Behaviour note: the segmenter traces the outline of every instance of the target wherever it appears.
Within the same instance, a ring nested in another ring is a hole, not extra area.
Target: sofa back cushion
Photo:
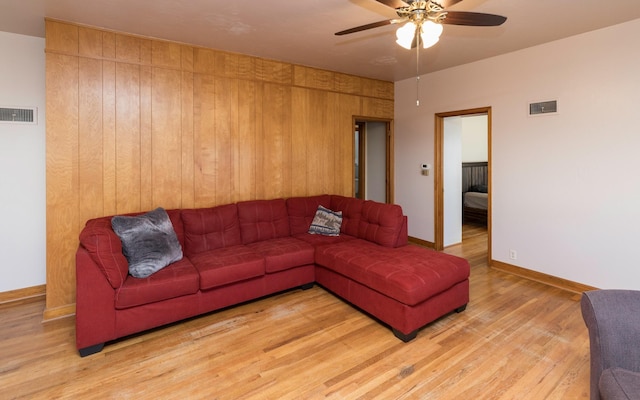
[[[289,218],[287,211],[286,203],[284,199],[275,199],[273,200],[258,200],[241,202],[237,203],[241,237],[243,245],[245,244],[277,238],[290,236]]]
[[[87,250],[92,259],[103,273],[112,287],[116,289],[122,286],[128,274],[128,263],[122,251],[121,239],[117,236],[111,227],[111,217],[104,217],[87,221],[85,227],[81,232],[79,238],[81,246]]]
[[[183,222],[181,216],[181,209],[172,209],[170,210],[165,210],[168,215],[179,242],[183,249],[185,245],[185,238]]]
[[[403,227],[405,224],[405,219],[403,215],[401,207],[398,205],[381,203],[373,201],[365,201],[363,205],[358,230],[358,237],[387,247],[397,247],[399,242],[399,237],[403,231]]]
[[[236,203],[209,208],[182,210],[182,220],[184,225],[185,235],[185,254],[188,256],[215,249],[238,245],[242,243]]]
[[[290,198],[286,200],[287,209],[289,217],[289,222],[291,235],[297,235],[307,233],[316,213],[318,206],[321,205],[326,208],[330,208],[331,195],[318,195],[320,196],[298,197]]]
[[[336,195],[331,195],[331,204],[328,208],[334,211],[342,211],[342,219],[341,232],[355,237],[358,236],[359,227],[359,223],[364,202],[364,200]]]

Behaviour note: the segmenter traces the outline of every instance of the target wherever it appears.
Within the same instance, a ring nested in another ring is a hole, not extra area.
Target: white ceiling
[[[396,17],[394,10],[373,0],[0,0],[0,31],[44,37],[44,17],[181,42],[390,81],[397,81],[416,75],[416,53],[402,48],[395,43],[395,31],[399,25],[386,26],[345,36],[334,36],[335,32],[356,26]],[[419,74],[435,71],[640,18],[640,0],[465,0],[453,6],[449,10],[493,13],[508,17],[506,23],[499,27],[470,27],[446,25],[440,41],[433,47],[420,52]]]

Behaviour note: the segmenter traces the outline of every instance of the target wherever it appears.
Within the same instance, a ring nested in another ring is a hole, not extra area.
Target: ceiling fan
[[[397,43],[408,49],[418,46],[421,38],[424,49],[433,45],[438,41],[443,28],[441,24],[473,26],[498,26],[506,22],[506,17],[492,14],[458,11],[446,11],[447,8],[463,0],[410,0],[406,1],[398,0],[375,0],[389,7],[394,8],[399,17],[398,19],[388,19],[336,32],[335,35],[345,35],[391,24],[408,23],[397,30]]]
[[[392,24],[407,23],[396,31],[397,43],[407,49],[416,48],[416,106],[420,105],[419,86],[420,79],[419,70],[419,48],[421,39],[424,48],[428,48],[438,42],[443,29],[442,24],[472,26],[498,26],[504,23],[507,18],[502,16],[492,14],[458,11],[449,11],[445,9],[463,0],[375,0],[394,9],[399,17],[398,19],[389,19],[360,26],[337,32],[334,34],[340,36]]]

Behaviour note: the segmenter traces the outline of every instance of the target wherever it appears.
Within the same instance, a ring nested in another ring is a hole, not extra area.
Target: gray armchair
[[[590,345],[590,399],[595,400],[640,399],[640,291],[624,290],[596,290],[583,293],[581,301],[582,315],[589,331]]]

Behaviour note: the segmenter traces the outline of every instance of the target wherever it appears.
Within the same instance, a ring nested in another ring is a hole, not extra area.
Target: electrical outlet
[[[517,254],[516,250],[512,249],[510,249],[509,252],[509,258],[513,260],[516,260],[517,258]]]

